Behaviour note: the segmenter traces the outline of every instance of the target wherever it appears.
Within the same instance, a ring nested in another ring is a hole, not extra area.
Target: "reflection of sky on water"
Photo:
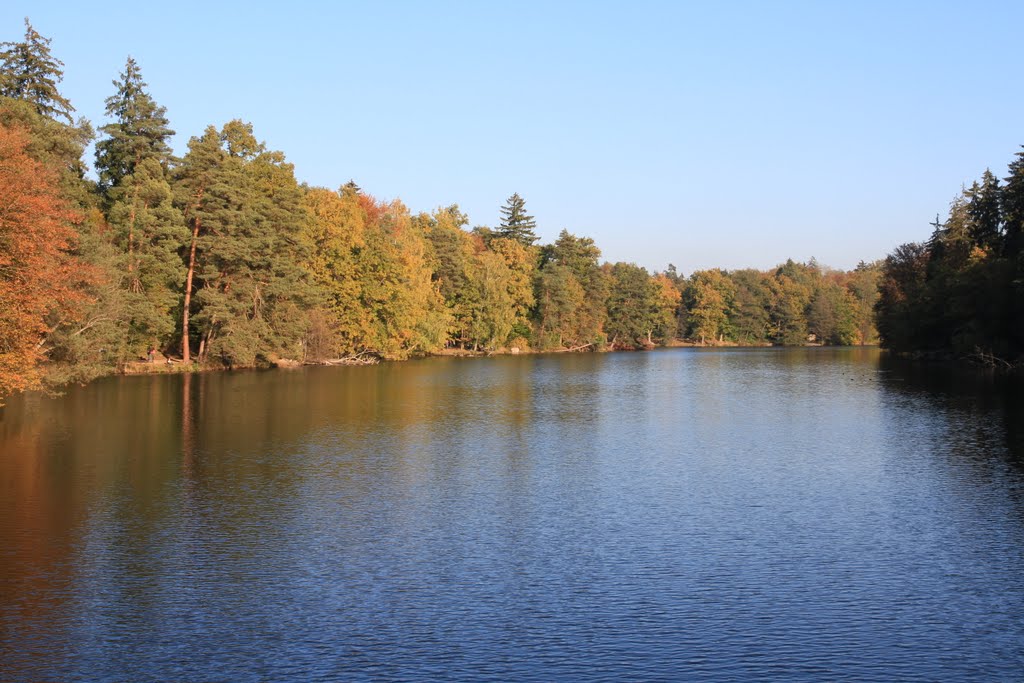
[[[0,678],[12,680],[371,678],[398,679],[462,676],[497,679],[712,677],[876,680],[879,676],[909,680],[1013,676],[1023,661],[1024,473],[1021,469],[1022,396],[1017,383],[982,374],[900,363],[869,349],[678,349],[658,352],[429,360],[369,367],[106,379],[54,399],[16,398],[0,417]]]

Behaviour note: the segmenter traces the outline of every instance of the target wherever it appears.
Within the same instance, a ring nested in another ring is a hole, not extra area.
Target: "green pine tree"
[[[500,210],[501,219],[499,227],[494,231],[494,237],[512,239],[517,241],[526,246],[531,246],[538,239],[535,233],[536,223],[533,216],[525,214],[525,201],[515,192]]]
[[[165,108],[157,105],[148,92],[137,63],[130,56],[120,80],[112,82],[118,91],[106,100],[106,115],[114,118],[113,122],[99,128],[108,137],[96,144],[96,166],[102,187],[108,188],[118,185],[124,177],[135,172],[136,167],[146,159],[155,159],[166,169],[172,156],[168,140],[175,132],[168,127]]]
[[[181,339],[181,352],[184,363],[191,362],[191,325],[192,299],[196,289],[196,273],[198,260],[202,255],[200,248],[200,240],[205,238],[209,232],[217,230],[223,220],[222,215],[230,204],[231,184],[223,182],[221,170],[225,163],[227,154],[222,147],[220,135],[215,127],[208,126],[202,136],[190,138],[188,152],[175,172],[174,183],[177,204],[181,208],[191,235],[186,255],[186,272],[182,294],[183,300]]]
[[[171,188],[163,168],[155,158],[147,158],[136,166],[133,173],[121,178],[118,186],[111,190],[111,204],[107,220],[114,229],[114,240],[123,260],[119,280],[126,291],[129,353],[137,357],[153,344],[166,348],[172,345],[172,338],[175,328],[174,319],[180,299],[180,284],[185,275],[184,266],[178,254],[188,242],[188,233],[181,211],[173,205]]]
[[[0,42],[0,95],[30,102],[39,114],[52,118],[63,117],[70,124],[74,122],[70,114],[75,111],[69,101],[60,94],[57,85],[63,78],[63,62],[52,56],[49,47],[51,40],[40,35],[25,18],[26,28],[24,42]]]
[[[296,357],[305,331],[303,314],[313,298],[301,265],[308,261],[306,222],[309,216],[291,166],[280,152],[268,151],[253,135],[251,125],[235,120],[225,125],[219,133],[210,127],[201,139],[193,139],[179,174],[179,197],[193,233],[188,252],[183,320],[183,356],[188,348],[191,328],[199,334],[198,360],[216,359],[228,365],[249,366],[277,355]]]
[[[652,336],[655,328],[660,322],[657,318],[659,306],[658,287],[644,268],[631,263],[620,262],[611,267],[611,287],[607,302],[608,316],[606,328],[613,347],[622,348],[635,348],[653,345]]]
[[[1001,193],[1001,208],[1003,219],[1005,223],[1005,235],[1004,252],[1010,259],[1016,259],[1024,250],[1024,150],[1016,152],[1016,158],[1009,166],[1006,181]]]
[[[998,178],[986,168],[980,184],[975,182],[969,191],[968,213],[971,220],[971,237],[978,246],[998,252],[1002,227],[1001,222],[1000,199],[1001,190]]]

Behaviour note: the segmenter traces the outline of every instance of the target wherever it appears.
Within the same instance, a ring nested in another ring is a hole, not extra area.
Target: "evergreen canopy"
[[[69,124],[74,123],[70,114],[76,110],[58,91],[57,85],[63,78],[63,63],[51,55],[49,46],[52,39],[42,37],[32,26],[26,17],[25,22],[26,28],[24,42],[0,42],[0,61],[0,95],[31,102],[39,114],[50,118],[63,117]]]
[[[143,79],[138,65],[132,57],[128,57],[124,72],[119,80],[111,81],[118,91],[106,100],[106,114],[116,120],[99,129],[109,137],[96,144],[96,164],[101,183],[106,187],[116,186],[142,162],[147,159],[157,159],[165,168],[172,156],[168,140],[175,132],[169,128],[165,108],[157,104],[145,89],[147,85]]]
[[[533,216],[525,214],[525,200],[515,193],[506,200],[506,204],[500,209],[501,221],[499,226],[494,235],[496,237],[514,240],[526,246],[531,246],[538,239],[534,231],[537,226]]]

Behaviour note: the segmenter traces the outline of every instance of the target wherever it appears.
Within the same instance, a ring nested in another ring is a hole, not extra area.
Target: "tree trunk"
[[[136,208],[135,203],[136,199],[133,198],[132,206],[129,219],[128,250],[128,272],[131,273],[134,271],[133,252],[134,230],[136,217]]]
[[[183,314],[182,341],[182,357],[184,363],[190,363],[189,334],[189,313],[191,298],[193,278],[195,265],[196,245],[200,227],[200,221],[197,217],[193,224],[192,236],[189,257],[189,262],[185,286]]]

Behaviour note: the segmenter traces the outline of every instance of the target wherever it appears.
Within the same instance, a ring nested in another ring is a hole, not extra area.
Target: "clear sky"
[[[26,15],[66,65],[64,93],[95,126],[103,123],[103,102],[129,54],[137,59],[155,100],[167,107],[179,151],[206,126],[239,117],[252,123],[259,138],[286,153],[301,181],[335,188],[351,178],[377,198],[400,198],[415,212],[457,202],[476,225],[496,225],[499,207],[513,191],[523,195],[545,242],[563,229],[595,239],[609,261],[628,260],[658,270],[671,261],[686,273],[702,267],[770,267],[790,257],[845,268],[883,256],[899,243],[927,238],[930,220],[988,166],[1000,176],[1024,140],[1024,2],[596,2],[133,3],[129,5],[8,0],[0,8],[0,40],[21,40]]]

